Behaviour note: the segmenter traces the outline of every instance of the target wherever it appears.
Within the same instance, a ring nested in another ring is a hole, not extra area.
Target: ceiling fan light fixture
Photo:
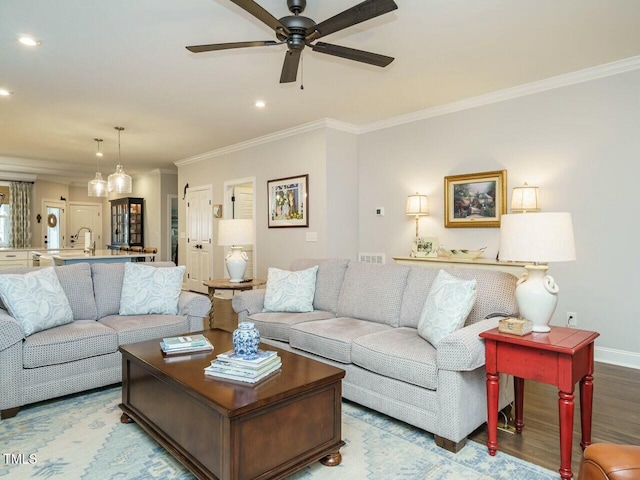
[[[99,158],[98,161],[98,170],[94,179],[89,181],[88,186],[88,197],[108,197],[108,187],[107,182],[103,179],[100,170]],[[100,144],[103,140],[95,137],[94,141],[96,141],[98,146],[98,153],[100,153]],[[99,157],[103,156],[101,155],[95,154]]]
[[[124,128],[125,127],[114,127],[118,132],[118,164],[115,172],[108,176],[108,192],[111,192],[121,194],[127,194],[132,192],[132,180],[130,176],[126,174],[121,163],[121,158],[120,135]]]

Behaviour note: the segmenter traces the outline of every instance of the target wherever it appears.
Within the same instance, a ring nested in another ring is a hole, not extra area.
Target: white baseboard
[[[595,346],[594,357],[595,361],[627,367],[631,368],[640,369],[640,354],[632,352]]]

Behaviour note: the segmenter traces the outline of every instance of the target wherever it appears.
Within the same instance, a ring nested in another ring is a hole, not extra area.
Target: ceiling
[[[396,11],[323,38],[327,42],[396,57],[388,68],[379,68],[305,50],[303,56],[304,90],[299,83],[279,84],[279,77],[286,49],[284,45],[193,54],[183,48],[188,45],[256,40],[275,40],[272,30],[228,0],[1,0],[0,9],[0,86],[14,93],[0,99],[0,171],[38,173],[40,178],[67,179],[81,183],[92,177],[97,168],[94,137],[103,138],[101,168],[105,178],[117,165],[117,126],[125,127],[121,140],[122,162],[128,174],[137,175],[157,168],[176,170],[172,162],[322,118],[332,118],[358,126],[598,65],[640,55],[640,0],[396,0]],[[320,22],[359,2],[341,0],[309,0],[304,15]],[[278,18],[289,14],[285,0],[258,0],[259,4]],[[26,33],[43,42],[39,47],[26,48],[16,39]],[[267,102],[263,110],[253,106],[258,98]]]

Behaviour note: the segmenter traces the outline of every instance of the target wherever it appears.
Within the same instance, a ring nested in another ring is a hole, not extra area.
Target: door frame
[[[166,255],[167,258],[163,258],[162,260],[172,261],[172,247],[171,240],[172,234],[171,230],[172,224],[172,200],[176,200],[178,203],[178,220],[179,218],[179,196],[176,194],[167,194],[167,219],[166,217],[167,224],[167,233],[165,241],[167,246],[166,249],[167,254]],[[178,240],[178,247],[179,245],[179,231],[177,232]],[[185,199],[186,197],[186,191],[185,193]]]
[[[233,187],[239,185],[252,184],[253,190],[253,206],[252,204],[254,229],[253,236],[253,272],[251,272],[251,277],[256,278],[258,251],[256,239],[257,235],[256,210],[256,177],[245,177],[229,180],[224,182],[223,187],[224,202],[223,207],[223,219],[232,219],[232,204],[231,197]],[[224,247],[224,255],[226,255],[230,247]]]

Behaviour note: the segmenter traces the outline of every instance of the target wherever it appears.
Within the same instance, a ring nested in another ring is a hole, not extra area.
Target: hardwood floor
[[[640,370],[601,363],[596,363],[594,375],[594,391],[592,429],[592,443],[603,442],[640,445]],[[560,460],[558,420],[558,393],[556,387],[532,381],[525,381],[524,416],[525,426],[522,434],[512,434],[499,430],[498,435],[499,450],[554,471],[559,470]],[[231,332],[237,327],[237,316],[233,311],[230,300],[215,300],[215,326]],[[577,478],[581,456],[580,442],[581,438],[580,421],[579,388],[576,384],[572,467],[574,474]],[[487,444],[486,424],[475,431],[469,438],[482,444]]]
[[[640,445],[640,370],[633,369],[596,362],[594,377],[594,391],[592,429],[592,443],[603,442]],[[525,426],[522,434],[512,434],[498,430],[498,450],[554,471],[559,470],[560,460],[558,418],[558,395],[556,387],[532,381],[525,381],[524,418]],[[572,468],[575,477],[578,472],[581,455],[580,442],[581,438],[580,421],[579,388],[576,384]],[[470,439],[486,445],[487,440],[486,423],[471,435]]]

